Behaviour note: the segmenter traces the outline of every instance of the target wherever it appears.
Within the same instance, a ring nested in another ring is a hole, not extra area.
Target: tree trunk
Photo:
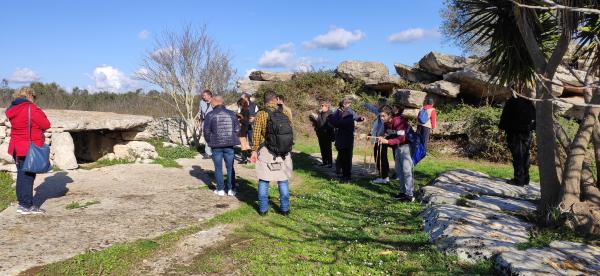
[[[567,158],[563,173],[563,185],[561,191],[561,203],[564,207],[569,208],[574,204],[580,201],[581,193],[581,185],[582,169],[584,161],[585,161],[586,153],[597,118],[600,112],[599,108],[586,107],[584,117],[572,142],[567,153]],[[592,98],[591,103],[598,103],[600,100],[600,96],[597,92]]]
[[[592,135],[593,139],[594,151],[595,162],[596,172],[596,181],[595,185],[600,188],[600,181],[598,181],[600,178],[600,120],[596,117],[596,122],[594,126]]]
[[[550,95],[544,92],[544,87],[538,82],[536,92],[540,97],[546,101],[537,102],[536,107],[536,140],[538,147],[537,157],[540,176],[541,198],[538,204],[538,210],[544,213],[548,210],[558,205],[560,199],[559,195],[560,191],[560,184],[556,167],[556,155],[554,126],[553,109],[553,103],[549,100]]]

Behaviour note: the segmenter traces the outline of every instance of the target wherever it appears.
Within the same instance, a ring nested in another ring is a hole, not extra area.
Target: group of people
[[[404,105],[398,101],[388,106],[387,98],[380,98],[376,104],[364,103],[363,105],[367,110],[375,115],[368,138],[372,142],[378,177],[371,182],[378,184],[389,183],[389,174],[388,149],[391,149],[394,156],[396,177],[401,182],[400,191],[394,198],[404,201],[414,201],[413,194],[413,168],[414,164],[411,150],[410,141],[414,136],[418,135],[420,140],[426,145],[431,129],[435,128],[436,115],[432,100],[428,98],[428,103],[422,109],[428,119],[417,122],[417,131],[414,132],[408,119],[403,116]],[[313,114],[309,117],[313,123],[320,147],[323,167],[333,168],[332,147],[332,141],[338,153],[335,165],[336,172],[342,182],[349,182],[351,178],[352,160],[354,145],[355,122],[363,122],[366,118],[358,115],[351,107],[352,101],[344,98],[339,104],[337,110],[332,111],[330,101],[322,101],[320,109],[317,114]]]
[[[234,167],[235,153],[234,147],[241,146],[241,163],[254,162],[258,184],[259,214],[263,216],[268,213],[268,198],[269,182],[277,181],[280,194],[280,213],[287,216],[290,211],[289,181],[293,167],[291,153],[293,143],[292,110],[284,104],[284,97],[268,90],[264,95],[264,105],[260,110],[249,94],[243,94],[237,102],[237,112],[226,109],[223,96],[214,96],[208,89],[202,93],[197,119],[202,126],[203,137],[206,143],[205,158],[210,158],[214,161],[216,188],[214,192],[219,196],[236,196],[235,171]],[[378,175],[371,183],[380,184],[390,183],[390,173],[387,151],[391,149],[395,162],[395,177],[401,184],[396,199],[409,202],[413,202],[413,182],[414,152],[411,142],[418,139],[426,148],[430,133],[436,126],[436,111],[430,98],[419,112],[416,131],[412,128],[408,119],[403,114],[405,106],[397,101],[389,105],[386,98],[380,98],[376,104],[364,103],[364,107],[375,116],[367,139],[372,140],[374,156]],[[45,142],[44,131],[50,128],[50,123],[43,110],[34,104],[35,92],[28,86],[15,91],[12,102],[5,112],[11,124],[11,129],[8,153],[13,156],[17,169],[16,192],[18,203],[17,212],[22,214],[45,213],[33,201],[33,183],[37,174],[23,170],[23,164],[30,145],[42,146]],[[333,110],[329,101],[322,101],[319,112],[310,116],[318,138],[323,167],[333,168],[332,142],[338,153],[335,162],[335,169],[340,181],[347,182],[351,181],[354,143],[355,123],[364,121],[365,117],[359,115],[351,107],[352,101],[346,98],[340,101],[337,109]],[[507,143],[513,157],[514,178],[509,181],[512,185],[529,185],[529,152],[531,145],[531,132],[535,127],[535,108],[531,102],[522,98],[511,98],[506,102],[499,125],[500,130],[506,132]],[[222,169],[224,160],[227,173],[226,186]]]
[[[280,195],[280,212],[284,215],[289,215],[289,185],[288,181],[292,173],[292,160],[290,155],[293,143],[293,133],[291,123],[292,116],[291,111],[283,102],[285,98],[270,91],[264,94],[264,107],[260,110],[248,94],[244,94],[237,102],[238,108],[237,112],[226,109],[223,96],[213,96],[210,90],[202,91],[199,113],[197,117],[202,126],[202,130],[205,143],[205,158],[212,158],[214,163],[216,187],[214,191],[218,196],[236,196],[236,191],[234,161],[236,156],[234,147],[241,146],[241,157],[240,164],[244,164],[249,161],[256,164],[255,168],[258,180],[259,213],[263,216],[268,213],[268,196],[269,182],[274,181],[278,183]],[[225,182],[222,170],[224,160],[227,173],[227,184]]]

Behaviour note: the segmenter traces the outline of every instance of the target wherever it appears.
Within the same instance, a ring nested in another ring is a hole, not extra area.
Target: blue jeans
[[[268,211],[268,198],[269,182],[264,180],[259,179],[258,186],[259,210],[262,214],[263,213]],[[280,209],[282,212],[289,211],[290,204],[289,201],[290,197],[289,193],[288,180],[278,181],[278,185],[280,196]]]
[[[408,144],[404,144],[397,147],[395,157],[395,166],[396,174],[400,181],[400,192],[412,197],[413,195],[413,186],[414,182],[413,175],[413,164],[410,150],[410,146]]]
[[[24,157],[19,157],[14,159],[17,167],[16,192],[17,199],[19,204],[20,205],[26,208],[32,207],[33,203],[33,189],[34,181],[36,177],[35,173],[26,172],[22,169],[23,165]]]
[[[217,190],[224,190],[224,186],[223,169],[222,171],[223,163],[223,159],[225,159],[225,165],[227,172],[227,184],[228,190],[235,190],[235,173],[233,165],[234,161],[234,147],[224,147],[220,148],[212,148],[212,158],[214,163],[215,169],[215,177],[217,184]]]

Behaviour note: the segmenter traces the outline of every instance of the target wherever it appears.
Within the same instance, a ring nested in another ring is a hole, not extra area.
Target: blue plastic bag
[[[46,143],[39,147],[32,142],[31,135],[31,107],[29,104],[28,111],[28,119],[29,141],[30,143],[28,151],[24,160],[22,169],[26,172],[33,173],[45,173],[49,172],[52,168],[49,160],[50,150],[49,146]]]

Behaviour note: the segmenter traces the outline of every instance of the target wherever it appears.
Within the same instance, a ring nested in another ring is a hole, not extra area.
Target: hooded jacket
[[[46,115],[38,106],[24,98],[18,98],[12,102],[10,107],[4,112],[11,124],[10,140],[7,154],[19,157],[24,157],[29,149],[30,139],[28,127],[28,107],[31,107],[31,140],[35,145],[40,146],[45,142],[45,138],[43,134],[45,130],[49,129],[51,125]]]

